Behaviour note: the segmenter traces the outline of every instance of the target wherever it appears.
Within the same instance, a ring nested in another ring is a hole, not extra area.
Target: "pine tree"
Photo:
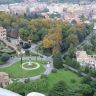
[[[63,81],[59,81],[58,83],[54,85],[53,89],[50,91],[48,96],[68,96],[68,92],[66,83]]]

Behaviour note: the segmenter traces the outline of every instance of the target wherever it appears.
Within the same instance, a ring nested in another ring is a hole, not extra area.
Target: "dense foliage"
[[[86,36],[92,32],[92,25],[82,24],[77,24],[79,23],[73,24],[74,25],[67,23],[69,22],[64,22],[60,20],[56,20],[42,19],[34,19],[30,20],[26,19],[23,17],[17,17],[13,16],[15,17],[9,16],[9,15],[2,12],[0,14],[0,24],[9,30],[10,28],[14,28],[19,33],[21,38],[24,40],[32,40],[34,42],[42,41],[42,48],[43,50],[47,50],[47,49],[51,51],[51,53],[53,48],[55,48],[53,47],[59,45],[61,47],[61,51],[64,52],[69,48],[72,46],[74,47],[76,46],[85,39]]]
[[[7,86],[6,88],[14,92],[16,92],[20,94],[26,94],[27,92],[27,94],[31,92],[39,92],[44,93],[45,91],[45,94],[48,90],[48,83],[46,79],[40,79],[40,80],[28,82],[26,83],[20,83],[22,82],[16,83],[18,82],[14,83],[13,83]]]
[[[61,55],[61,54],[58,50],[54,49],[53,56],[53,64],[54,68],[58,69],[63,68],[63,61]]]
[[[51,91],[50,91],[48,96],[68,96],[68,91],[66,83],[64,81],[60,81],[56,84],[55,84]]]
[[[2,53],[4,54],[1,54],[0,59],[0,64],[4,64],[5,63],[9,60],[10,56],[10,55],[6,53]]]

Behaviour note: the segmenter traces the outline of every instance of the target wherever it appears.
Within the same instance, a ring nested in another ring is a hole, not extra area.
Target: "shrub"
[[[57,73],[57,69],[54,68],[52,71],[52,73]]]
[[[41,75],[41,79],[47,79],[48,78],[47,75],[43,74]]]
[[[54,53],[53,60],[53,66],[57,69],[63,68],[63,63],[62,58],[60,52],[59,52],[55,54]]]
[[[11,84],[7,86],[6,85],[6,89],[7,89],[20,94],[22,95],[25,94],[25,84],[21,82],[16,82]]]
[[[23,81],[26,83],[30,82],[30,78],[28,78]]]
[[[68,71],[68,67],[67,66],[63,68],[65,69],[63,70]]]
[[[74,83],[77,81],[75,79],[71,79],[71,82]]]
[[[10,56],[9,54],[3,53],[1,57],[1,61],[3,62],[7,62],[9,60]]]
[[[25,49],[27,49],[31,47],[31,44],[27,43],[24,43],[22,48]]]
[[[25,54],[28,55],[30,55],[30,51],[29,50],[25,50]]]
[[[49,96],[68,96],[68,88],[65,82],[64,81],[60,81],[56,83],[50,91],[48,95]]]
[[[48,81],[45,79],[41,79],[39,80],[34,81],[27,83],[26,84],[26,93],[35,92],[42,92],[40,93],[44,92],[43,93],[45,92],[45,94],[48,90]]]
[[[42,79],[34,81],[23,83],[19,82],[13,83],[7,86],[6,85],[6,89],[10,90],[17,93],[22,95],[25,96],[25,94],[27,94],[31,92],[39,92],[43,93],[46,92],[44,93],[48,92],[48,81],[45,79]]]

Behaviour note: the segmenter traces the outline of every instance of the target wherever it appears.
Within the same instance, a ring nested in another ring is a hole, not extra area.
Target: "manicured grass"
[[[40,64],[40,67],[37,69],[36,70],[25,70],[21,68],[21,66],[20,66],[21,64],[20,64],[20,61],[18,61],[18,62],[10,66],[5,68],[0,68],[0,73],[2,71],[2,72],[7,72],[10,75],[11,78],[19,78],[23,76],[23,77],[32,77],[32,76],[37,76],[37,75],[43,74],[44,71],[45,71],[45,68],[43,67],[43,64],[42,65],[43,61],[41,62],[41,61],[35,61],[38,62]],[[22,61],[25,62],[25,61]],[[45,61],[44,61],[45,62]]]
[[[81,78],[74,73],[70,71],[63,69],[59,70],[58,69],[57,73],[52,73],[48,76],[49,88],[50,90],[52,88],[54,84],[61,80],[65,81],[67,85],[71,88],[77,88],[80,83],[80,82],[82,78]],[[73,79],[77,82],[72,83],[71,79],[72,81]]]

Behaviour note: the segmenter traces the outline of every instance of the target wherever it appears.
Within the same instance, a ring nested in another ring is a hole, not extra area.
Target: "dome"
[[[40,93],[34,92],[30,93],[26,96],[45,96],[45,95]]]

